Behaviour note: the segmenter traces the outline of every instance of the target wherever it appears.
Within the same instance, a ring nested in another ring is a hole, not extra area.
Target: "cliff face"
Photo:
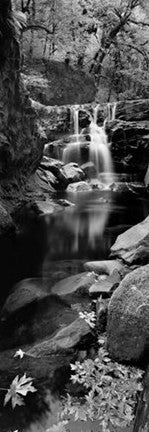
[[[14,39],[5,41],[5,52],[7,56],[4,60],[0,72],[0,178],[12,178],[19,175],[23,175],[27,176],[35,170],[38,164],[42,154],[42,141],[39,134],[37,118],[34,111],[31,107],[31,104],[27,94],[24,89],[20,78],[19,65],[20,56],[18,43]]]

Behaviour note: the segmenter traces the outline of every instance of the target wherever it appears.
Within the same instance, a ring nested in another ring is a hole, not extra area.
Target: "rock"
[[[108,188],[108,186],[106,184],[102,183],[97,179],[91,179],[89,182],[89,184],[93,190],[97,190],[101,191],[109,189]]]
[[[148,262],[149,260],[149,215],[147,218],[140,223],[134,226],[122,234],[118,236],[117,240],[111,248],[111,256],[116,256],[120,258],[129,264],[136,263],[141,263]]]
[[[115,270],[111,276],[101,275],[99,276],[97,281],[92,285],[90,286],[89,291],[90,296],[95,297],[93,298],[99,297],[102,293],[102,296],[107,297],[109,297],[114,289],[118,286],[121,279],[121,278],[117,270]]]
[[[39,168],[37,171],[37,173],[41,180],[46,183],[50,186],[50,187],[49,191],[50,190],[52,191],[51,187],[53,188],[53,192],[58,186],[58,181],[54,174],[51,172],[47,170],[45,170],[40,167]]]
[[[86,262],[84,265],[85,270],[88,271],[94,272],[99,274],[103,274],[112,275],[113,271],[116,270],[120,273],[123,267],[123,266],[121,262],[117,260],[108,260],[106,261],[96,261]]]
[[[94,272],[84,272],[69,277],[62,280],[57,283],[52,287],[51,291],[53,294],[57,294],[59,296],[65,296],[69,294],[74,294],[76,293],[81,295],[82,294],[88,294],[89,288],[93,283],[95,280],[96,276]]]
[[[108,314],[107,337],[108,349],[111,357],[119,361],[124,361],[137,363],[144,359],[149,347],[149,287],[148,283],[149,279],[149,265],[145,265],[135,270],[126,276],[113,294],[109,304]]]
[[[58,198],[57,203],[64,207],[76,206],[75,205],[75,204],[65,199],[59,199]]]
[[[67,141],[67,138],[64,138],[51,142],[45,144],[43,154],[46,156],[60,160],[62,160],[63,151]]]
[[[23,346],[23,351],[26,353],[20,362],[20,358],[14,357],[17,349],[0,352],[0,373],[1,385],[8,387],[16,375],[22,376],[26,372],[27,376],[31,376],[36,379],[35,386],[39,380],[46,378],[46,381],[49,385],[49,389],[55,388],[57,392],[60,385],[64,388],[70,367],[70,363],[74,363],[79,357],[79,353],[86,350],[86,347],[91,345],[94,341],[94,337],[88,324],[82,319],[76,317],[70,324],[64,325],[54,334],[52,336],[42,340],[32,345],[27,345]]]
[[[11,313],[7,314],[3,312],[3,318],[0,323],[0,351],[4,349],[8,349],[19,346],[35,344],[44,339],[51,338],[63,326],[69,325],[78,318],[78,311],[72,310],[68,303],[58,296],[49,294],[50,295],[45,295],[45,290],[42,298],[41,290],[36,293],[36,288],[35,287],[33,295],[28,289],[27,294],[29,296],[21,301],[22,288],[21,293],[18,292],[18,304],[15,310],[15,302],[13,302],[12,312],[11,309],[11,302],[9,300],[9,310]],[[47,281],[46,287],[47,293],[51,286],[50,281]],[[23,307],[23,300],[25,304]]]
[[[35,200],[35,203],[37,207],[37,211],[38,215],[47,215],[55,213],[62,210],[62,209],[61,205],[57,203],[51,199],[49,198],[44,199],[46,200],[41,200],[39,199]]]
[[[30,279],[26,279],[16,284],[7,298],[2,309],[1,314],[1,318],[7,317],[22,308],[26,307],[27,305],[44,298],[48,296],[48,294],[44,285],[43,287],[42,279],[34,278]]]
[[[75,193],[80,192],[87,192],[92,191],[92,188],[91,187],[87,182],[83,181],[78,181],[80,182],[73,183],[68,185],[67,189],[66,190],[67,192],[71,192]]]
[[[69,164],[64,165],[63,170],[64,174],[66,177],[69,183],[80,182],[78,181],[84,180],[85,176],[84,172],[82,170],[77,164],[73,163],[69,163]]]
[[[63,167],[64,166],[63,162],[59,161],[61,160],[55,160],[57,159],[50,158],[46,156],[43,156],[43,157],[40,163],[40,167],[45,170],[50,171],[54,174],[56,174],[52,171],[55,171]]]
[[[86,338],[91,335],[91,329],[84,319],[80,319],[78,318],[69,325],[68,326],[64,326],[61,330],[58,331],[54,337],[48,340],[41,342],[32,348],[28,351],[27,352],[28,355],[32,355],[36,357],[36,358],[41,357],[47,356],[47,357],[55,353],[57,356],[58,352],[62,352],[66,353],[75,348],[81,342],[85,341]]]
[[[97,174],[95,166],[93,162],[89,161],[90,162],[87,162],[81,165],[81,168],[84,172],[87,178],[97,177],[96,176]]]
[[[141,194],[146,192],[144,183],[138,182],[131,182],[127,183],[121,182],[117,182],[119,183],[112,183],[110,186],[110,190],[117,193],[126,193]]]
[[[1,203],[0,204],[0,236],[7,234],[14,231],[15,230],[15,226],[13,221],[10,215],[6,209],[5,209]]]
[[[44,194],[50,195],[48,194],[51,192],[55,192],[55,190],[52,185],[48,180],[48,177],[46,173],[42,170],[38,169],[34,175],[32,176],[31,177],[29,181],[29,186],[28,188],[31,195],[31,197],[32,197],[37,194],[37,195],[40,194],[40,198],[42,197],[44,200]]]
[[[64,171],[64,165],[61,161],[43,156],[40,166],[42,169],[52,173],[56,178],[57,180],[57,189],[65,189],[67,186],[69,182],[67,177]]]
[[[97,330],[101,333],[105,332],[107,323],[108,309],[109,299],[104,299],[100,297],[100,298],[97,299],[96,304],[96,322]]]
[[[126,101],[122,101],[117,103],[116,106],[116,119],[119,118],[117,119],[128,121],[135,121],[148,120],[149,116],[149,100],[147,99],[139,99],[141,100]]]
[[[136,122],[122,121],[117,121],[107,126],[107,131],[109,139],[111,143],[111,151],[115,167],[116,170],[123,171],[129,173],[135,173],[137,176],[137,180],[143,181],[147,169],[149,157],[149,121],[140,121]]]

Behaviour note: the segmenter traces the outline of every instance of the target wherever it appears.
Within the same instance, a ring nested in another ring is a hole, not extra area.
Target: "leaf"
[[[24,356],[25,354],[25,352],[20,349],[17,351],[16,352],[14,356],[14,359],[16,357],[20,357],[21,360]]]
[[[24,405],[24,401],[22,397],[19,395],[26,396],[28,392],[32,392],[32,393],[37,391],[35,387],[32,384],[32,378],[30,377],[27,378],[26,375],[25,373],[19,380],[19,376],[17,375],[12,382],[5,396],[4,402],[4,406],[11,400],[13,410],[17,404],[18,406]]]

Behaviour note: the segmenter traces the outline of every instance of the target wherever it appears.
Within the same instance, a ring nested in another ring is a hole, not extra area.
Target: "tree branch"
[[[24,28],[23,27],[23,32],[25,32],[29,30],[43,30],[48,34],[52,35],[53,33],[53,31],[51,31],[46,27],[42,25],[38,24],[31,24],[29,25]]]

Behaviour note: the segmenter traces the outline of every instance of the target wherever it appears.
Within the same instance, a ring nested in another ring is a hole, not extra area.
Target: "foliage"
[[[14,355],[14,359],[15,357],[19,357],[21,359],[24,357],[25,353],[26,352],[22,351],[22,349],[19,349],[19,351],[18,349]]]
[[[125,99],[128,91],[128,97],[147,97],[148,91],[149,46],[148,42],[149,30],[149,6],[147,0],[99,0],[66,0],[40,0],[40,3],[36,0],[24,1],[23,11],[28,11],[27,15],[28,19],[27,27],[28,31],[23,34],[23,48],[26,55],[35,57],[44,58],[52,60],[64,61],[68,64],[76,66],[95,77],[100,86],[99,90],[103,88],[107,90],[107,94],[106,99],[110,99],[113,95],[117,99]],[[18,10],[22,3],[20,0],[14,0]]]
[[[142,389],[141,385],[142,371],[132,367],[127,367],[111,360],[109,357],[107,352],[104,347],[101,347],[98,352],[98,356],[95,360],[89,359],[81,363],[77,362],[70,365],[73,373],[71,377],[73,384],[77,383],[82,385],[85,391],[85,395],[79,401],[68,393],[66,400],[64,400],[64,408],[62,414],[62,418],[69,418],[75,420],[75,421],[79,419],[84,421],[97,419],[102,428],[102,432],[110,432],[109,426],[113,425],[114,426],[125,427],[129,425],[133,419],[137,393]]]
[[[96,327],[95,326],[96,320],[96,316],[95,312],[89,312],[83,311],[85,312],[79,312],[79,316],[80,318],[85,320],[88,325],[92,328]]]
[[[18,406],[24,405],[24,401],[22,397],[19,395],[26,396],[28,392],[32,392],[33,393],[37,391],[35,387],[32,384],[32,379],[31,377],[27,377],[25,373],[19,380],[19,376],[17,375],[12,382],[5,396],[4,402],[4,406],[11,400],[13,410],[17,404]]]

